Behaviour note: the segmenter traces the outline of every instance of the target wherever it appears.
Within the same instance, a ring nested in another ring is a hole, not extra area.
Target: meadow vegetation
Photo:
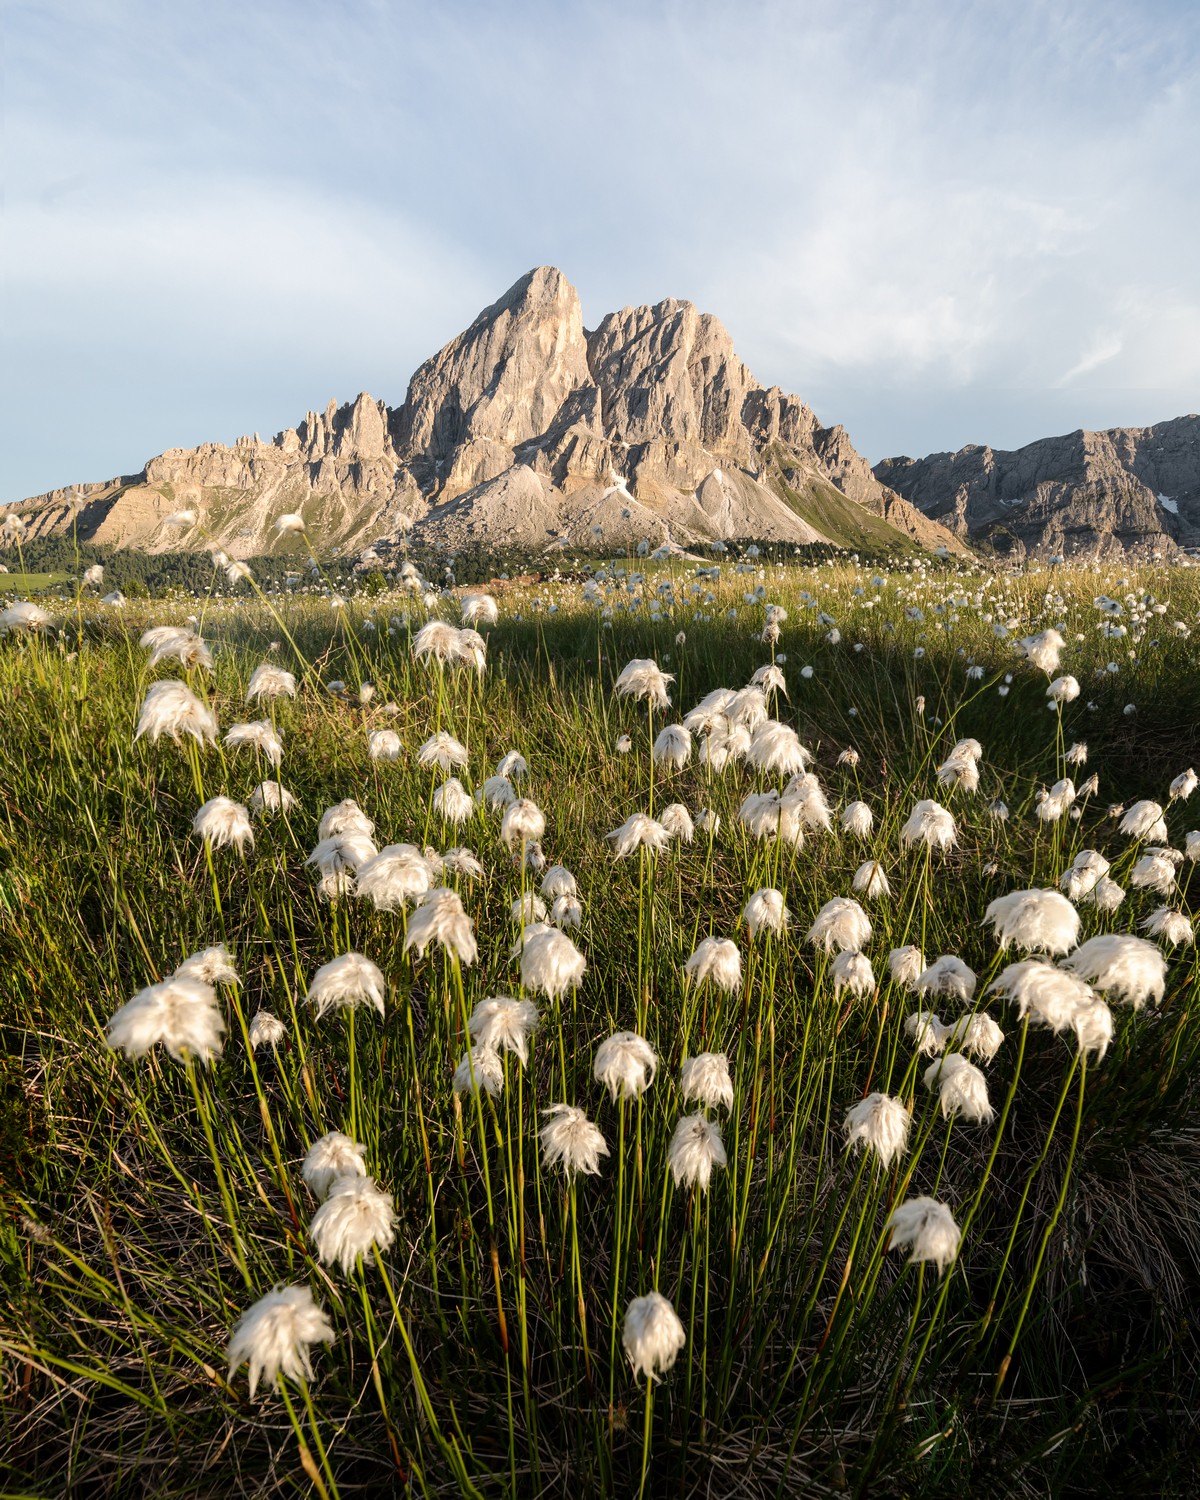
[[[416,576],[372,599],[270,594],[103,606],[96,588],[0,614],[0,1163],[0,1439],[14,1494],[432,1494],[745,1496],[1186,1493],[1196,1477],[1200,1258],[1200,1046],[1192,908],[1200,803],[1185,773],[1200,760],[1200,587],[1189,568],[996,571],[945,562],[788,564],[622,558],[567,581],[495,584],[496,612]],[[1119,975],[1083,945],[1106,933],[1136,940]]]

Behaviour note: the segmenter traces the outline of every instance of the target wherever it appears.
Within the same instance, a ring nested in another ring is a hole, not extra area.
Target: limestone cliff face
[[[86,489],[80,535],[155,551],[216,543],[234,557],[299,543],[275,536],[274,520],[284,512],[300,511],[315,545],[358,546],[402,533],[455,548],[474,543],[542,548],[594,542],[691,542],[742,537],[798,543],[831,540],[853,547],[909,543],[962,550],[962,544],[879,482],[841,427],[823,427],[800,398],[758,386],[719,319],[674,299],[609,314],[590,334],[584,327],[578,293],[560,271],[544,266],[529,272],[413,375],[403,404],[393,409],[365,394],[341,408],[333,403],[267,442],[255,437],[168,451],[149,461],[140,474]],[[35,535],[68,528],[72,519],[67,491],[55,491],[22,507]],[[180,509],[196,513],[193,527],[163,524]]]
[[[1017,555],[1103,556],[1169,554],[1181,547],[1200,546],[1200,416],[1190,415],[1147,427],[1076,433],[1042,440],[1011,452],[976,446],[919,459],[893,458],[875,466],[875,478],[916,505],[923,514],[968,540],[988,542],[999,551]]]

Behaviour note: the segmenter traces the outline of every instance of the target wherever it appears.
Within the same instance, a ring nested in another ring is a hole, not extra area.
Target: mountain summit
[[[543,550],[575,545],[752,538],[802,544],[823,541],[867,548],[903,544],[964,550],[961,542],[876,478],[840,426],[823,427],[801,399],[756,383],[718,319],[676,299],[610,313],[589,333],[575,288],[552,266],[528,272],[412,376],[404,403],[393,409],[365,394],[340,407],[333,403],[265,443],[256,436],[162,453],[135,476],[81,486],[80,537],[155,552],[217,543],[234,558],[299,544],[276,536],[274,520],[287,511],[303,514],[314,545],[352,548],[400,536],[457,549],[476,544]],[[35,537],[69,529],[71,491],[61,490],[27,501],[24,513]],[[183,508],[195,511],[197,523],[185,531],[162,523]]]

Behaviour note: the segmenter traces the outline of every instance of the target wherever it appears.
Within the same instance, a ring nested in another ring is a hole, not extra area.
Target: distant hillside
[[[1003,553],[1089,557],[1169,555],[1180,548],[1200,546],[1200,416],[1193,414],[1143,428],[1121,428],[1043,439],[1011,452],[976,446],[919,459],[893,458],[875,465],[874,477],[964,540],[989,544]]]
[[[37,496],[18,507],[36,537],[70,531],[77,497],[79,535],[97,544],[159,552],[217,544],[234,558],[305,548],[296,534],[278,536],[274,522],[284,513],[301,513],[315,547],[354,549],[408,535],[415,544],[457,549],[501,546],[550,551],[567,546],[747,538],[798,544],[826,541],[861,550],[963,548],[963,543],[876,479],[841,427],[823,427],[800,398],[759,386],[737,355],[721,322],[673,299],[607,315],[593,332],[585,330],[577,291],[557,269],[542,266],[526,275],[413,375],[404,404],[393,409],[365,394],[340,408],[334,403],[266,442],[255,436],[162,453],[136,474]],[[191,511],[194,524],[165,524],[167,516]]]

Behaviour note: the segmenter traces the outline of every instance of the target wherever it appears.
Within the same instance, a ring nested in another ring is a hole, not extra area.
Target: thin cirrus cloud
[[[1074,427],[1142,423],[1200,407],[1200,181],[1200,17],[1189,5],[1104,3],[823,3],[594,0],[463,6],[270,4],[151,7],[143,0],[48,3],[9,12],[2,499],[135,468],[162,448],[276,429],[363,388],[395,405],[415,366],[535,263],[558,263],[579,288],[589,327],[615,306],[685,296],[722,318],[758,379],[797,391],[872,459],[988,441],[1003,447]]]

